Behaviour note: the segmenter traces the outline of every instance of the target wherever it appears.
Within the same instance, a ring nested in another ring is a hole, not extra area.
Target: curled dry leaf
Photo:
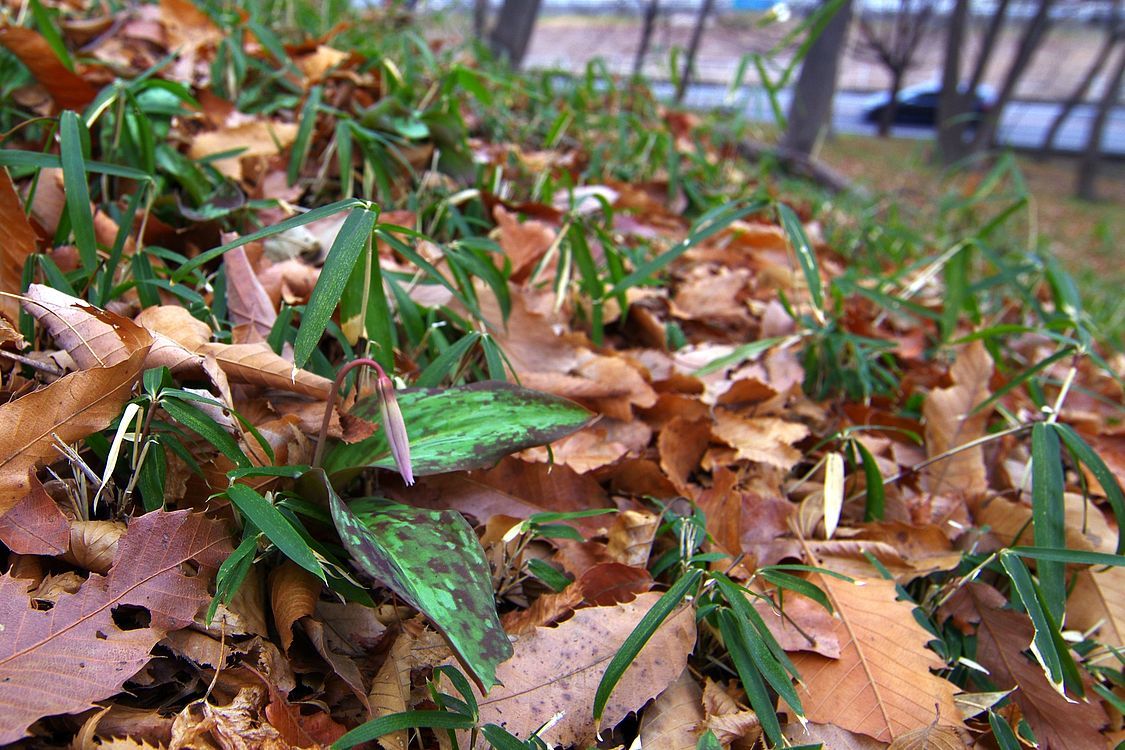
[[[653,543],[660,521],[660,516],[646,511],[626,510],[619,513],[610,526],[607,551],[612,560],[626,565],[643,568],[647,566]]]
[[[270,573],[270,599],[274,623],[280,638],[283,651],[288,652],[293,641],[293,626],[302,618],[314,614],[322,586],[322,582],[289,559]]]
[[[558,712],[565,714],[546,739],[552,743],[568,746],[592,740],[595,728],[591,726],[594,693],[609,662],[643,616],[661,596],[654,591],[638,596],[633,602],[609,607],[592,607],[578,610],[573,618],[554,628],[539,628],[515,642],[515,655],[497,668],[497,679],[502,683],[479,701],[481,723],[498,723],[514,734],[525,738]],[[605,709],[601,727],[614,726],[630,711],[636,711],[675,680],[682,672],[695,642],[695,621],[690,607],[680,609],[665,621],[624,674]]]
[[[115,365],[125,360],[140,347],[149,345],[151,337],[148,332],[128,319],[111,312],[101,310],[84,301],[44,285],[32,284],[26,291],[23,308],[43,326],[59,346],[64,348],[80,369]]]
[[[248,336],[238,343],[253,343],[266,340],[276,320],[277,316],[274,305],[250,263],[244,247],[239,247],[224,254],[223,262],[227,275],[227,294],[228,310],[233,324],[237,327],[244,327],[249,332]]]
[[[0,443],[0,512],[5,512],[30,493],[29,471],[41,465],[53,462],[58,456],[54,440],[72,443],[109,426],[131,396],[133,387],[139,378],[148,349],[148,340],[125,359],[109,367],[98,367],[69,374],[42,389],[0,406],[0,422],[5,425],[6,431]]]
[[[839,660],[802,652],[793,655],[792,661],[803,678],[797,689],[809,721],[830,724],[887,742],[913,730],[929,726],[935,718],[935,703],[942,723],[960,725],[959,713],[953,699],[956,686],[930,673],[930,668],[940,668],[944,663],[925,645],[933,638],[915,622],[910,603],[896,601],[895,582],[879,579],[861,580],[851,583],[818,574],[812,581],[826,592],[839,618],[834,623],[841,651]]]
[[[212,164],[220,173],[237,181],[243,179],[242,160],[247,158],[272,156],[281,153],[293,143],[297,134],[298,124],[255,119],[240,124],[200,134],[192,140],[188,154],[191,159],[198,160],[210,155],[237,149],[245,149],[238,155],[217,160]]]
[[[989,396],[989,382],[993,372],[993,362],[982,342],[975,341],[961,350],[950,371],[953,386],[930,391],[923,405],[923,415],[925,419],[925,443],[928,457],[932,458],[978,438],[983,435],[990,412],[986,409],[971,415],[972,411]],[[926,488],[933,493],[945,492],[980,493],[988,488],[982,448],[978,446],[959,452],[926,468]]]
[[[65,66],[42,35],[30,29],[11,25],[6,22],[0,26],[0,43],[16,56],[31,72],[35,78],[49,93],[59,109],[83,110],[96,96],[97,91],[80,76]]]
[[[754,742],[760,733],[760,721],[754,712],[742,706],[725,690],[717,683],[709,678],[705,678],[702,700],[705,718],[700,729],[712,732],[723,746],[727,746],[736,741],[747,742]]]
[[[0,743],[13,742],[23,737],[28,726],[43,716],[84,711],[94,702],[113,696],[150,658],[150,650],[168,631],[189,625],[209,598],[210,579],[231,550],[224,524],[187,511],[169,513],[157,511],[135,519],[119,543],[118,554],[107,577],[93,573],[76,594],[61,596],[50,611],[31,609],[24,582],[9,575],[0,576],[0,624],[7,635],[0,642],[0,670],[6,677],[0,684]],[[149,626],[122,631],[112,614],[123,607],[139,607],[149,612]]]
[[[71,523],[69,534],[69,547],[64,559],[82,569],[97,573],[104,574],[109,571],[117,552],[119,541],[126,531],[126,525],[118,521],[95,520],[93,521],[75,521]]]
[[[888,750],[962,750],[966,745],[966,739],[964,731],[956,727],[938,725],[935,721],[932,725],[905,733],[897,738],[889,745]]]
[[[23,210],[23,205],[5,168],[0,167],[0,292],[15,294],[20,292],[23,268],[27,257],[36,251],[36,236]],[[15,322],[19,306],[15,299],[5,296],[0,296],[0,311]]]
[[[696,750],[699,734],[698,727],[704,720],[702,701],[702,691],[690,671],[685,669],[676,681],[669,685],[643,713],[639,731],[642,747],[661,748],[667,750]]]

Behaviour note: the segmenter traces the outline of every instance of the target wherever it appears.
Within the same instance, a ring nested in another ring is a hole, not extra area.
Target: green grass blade
[[[202,253],[180,266],[172,275],[172,281],[181,281],[197,268],[221,256],[228,251],[245,245],[333,215],[345,209],[367,206],[365,202],[355,198],[349,198],[320,207],[287,219],[277,224],[240,237],[233,241]]]
[[[390,733],[402,730],[417,728],[446,729],[472,729],[475,722],[469,717],[450,712],[429,710],[418,710],[392,714],[368,721],[345,734],[330,746],[332,750],[349,750],[359,744],[371,741]]]
[[[865,478],[866,496],[864,520],[868,522],[883,520],[885,511],[885,489],[882,476],[875,459],[866,447],[858,440],[852,440],[853,444],[860,455]]]
[[[1101,566],[1125,566],[1125,556],[1082,550],[1064,548],[1027,547],[1009,547],[1009,551],[1022,557],[1045,561],[1053,561],[1066,564]]]
[[[160,402],[163,409],[178,422],[201,436],[240,468],[250,467],[250,461],[240,448],[234,438],[209,416],[199,409],[178,399],[166,398]]]
[[[1032,497],[1034,542],[1037,547],[1062,548],[1066,547],[1065,530],[1065,508],[1063,496],[1064,489],[1059,442],[1058,437],[1052,426],[1044,423],[1036,423],[1032,429]],[[1040,560],[1038,567],[1038,576],[1047,605],[1054,620],[1061,623],[1066,597],[1065,564],[1056,561]]]
[[[782,732],[777,718],[775,705],[758,670],[747,649],[738,620],[732,610],[721,610],[718,614],[718,621],[721,636],[749,699],[751,706],[757,714],[764,732],[774,746],[782,746]]]
[[[62,160],[58,155],[14,149],[0,149],[0,166],[37,169],[62,167]],[[150,183],[154,181],[152,176],[138,169],[95,161],[85,161],[84,166],[86,171],[101,174],[120,177]]]
[[[789,207],[783,204],[778,204],[777,209],[780,222],[789,242],[793,249],[806,280],[813,305],[821,321],[825,320],[824,313],[824,292],[816,258],[801,221]]]
[[[349,278],[373,230],[378,217],[377,211],[361,208],[350,212],[334,242],[305,309],[294,345],[294,365],[298,368],[303,367],[318,344],[339,301]],[[381,288],[377,293],[382,294]]]
[[[1056,423],[1053,428],[1062,441],[1078,460],[1088,468],[1102,486],[1114,515],[1118,529],[1118,541],[1116,551],[1119,555],[1125,553],[1125,537],[1122,530],[1125,530],[1125,497],[1115,475],[1098,455],[1081,436],[1068,425]]]
[[[695,568],[684,574],[645,614],[611,660],[596,690],[593,707],[594,722],[599,724],[607,703],[618,682],[652,636],[660,626],[672,613],[686,596],[696,588],[703,574],[702,570]]]
[[[988,714],[989,723],[996,741],[1001,750],[1023,750],[1023,746],[1009,724],[1001,717],[989,709]]]
[[[300,122],[296,138],[293,144],[287,172],[288,185],[292,186],[296,183],[308,155],[311,139],[319,112],[322,95],[322,86],[316,85],[310,91],[301,112]]]
[[[236,484],[227,489],[226,495],[239,512],[253,523],[284,554],[294,562],[324,582],[325,574],[316,557],[302,536],[276,507],[260,494],[246,485]]]
[[[444,351],[426,367],[416,380],[414,386],[424,388],[434,388],[438,386],[459,369],[467,352],[480,340],[482,335],[476,332],[470,332]]]
[[[60,115],[60,147],[67,211],[84,270],[89,274],[97,267],[97,249],[87,181],[88,177],[84,159],[82,128],[78,115],[72,111],[67,110]]]

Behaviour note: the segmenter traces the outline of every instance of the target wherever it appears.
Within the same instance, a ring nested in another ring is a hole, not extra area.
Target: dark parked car
[[[893,122],[898,125],[935,126],[937,121],[938,103],[940,92],[940,83],[926,83],[905,88],[899,91],[897,99],[898,103]],[[885,91],[872,96],[864,105],[864,118],[867,123],[879,124],[889,103],[889,96]],[[991,89],[985,86],[979,86],[973,94],[972,103],[972,114],[976,121],[984,117],[993,104],[995,97]]]

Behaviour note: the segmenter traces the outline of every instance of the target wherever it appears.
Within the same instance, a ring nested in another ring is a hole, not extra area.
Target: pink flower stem
[[[325,409],[323,420],[321,425],[311,466],[319,469],[322,459],[332,415],[343,382],[349,372],[356,367],[365,366],[375,368],[382,379],[386,377],[385,371],[378,362],[370,358],[360,358],[347,363],[339,369],[335,377]]]

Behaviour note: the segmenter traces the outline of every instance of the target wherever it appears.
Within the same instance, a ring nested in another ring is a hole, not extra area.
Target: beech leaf
[[[583,746],[594,738],[595,728],[591,722],[595,693],[611,660],[644,616],[662,596],[657,592],[648,592],[626,604],[578,609],[573,617],[556,627],[542,627],[517,639],[513,658],[499,667],[496,676],[501,685],[479,700],[479,723],[496,723],[518,737],[527,737],[556,714],[563,713],[546,738],[552,746]],[[696,632],[693,609],[685,606],[664,621],[621,677],[606,705],[598,728],[610,727],[660,693],[679,677],[695,644]]]
[[[803,652],[791,656],[802,680],[797,689],[806,715],[811,722],[831,724],[889,742],[911,731],[929,726],[934,721],[936,704],[942,724],[960,726],[959,713],[953,699],[957,687],[929,672],[944,665],[926,645],[933,637],[914,620],[911,603],[897,601],[895,582],[881,579],[860,580],[852,583],[819,574],[814,582],[827,593],[839,618],[834,623],[841,653],[839,660]]]
[[[168,632],[191,624],[200,607],[207,602],[209,582],[230,548],[224,523],[187,511],[167,512],[157,511],[135,519],[120,542],[113,566],[107,576],[92,574],[76,593],[61,595],[50,611],[33,609],[27,593],[27,581],[4,574],[0,578],[0,671],[5,676],[0,682],[0,743],[14,742],[25,736],[28,726],[43,716],[78,713],[119,692],[127,680],[149,661],[151,650]],[[113,617],[123,606],[147,609],[150,617],[148,626],[123,631]]]

